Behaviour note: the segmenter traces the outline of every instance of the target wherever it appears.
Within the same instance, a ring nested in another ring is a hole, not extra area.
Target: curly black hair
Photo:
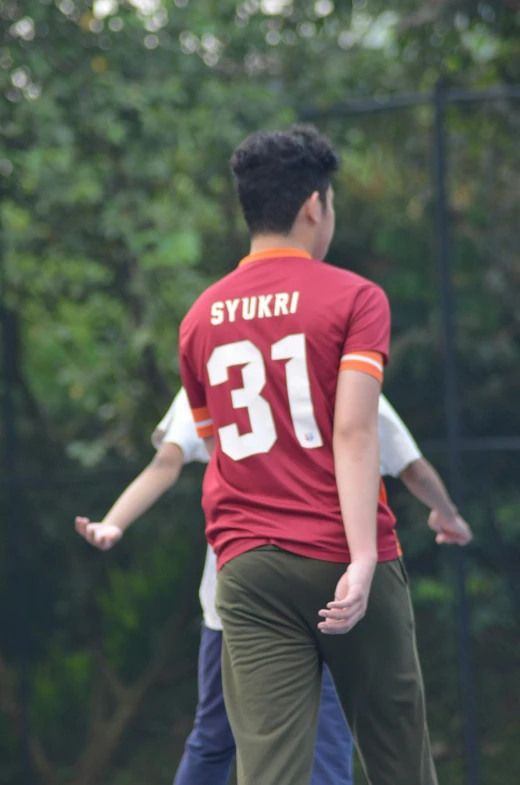
[[[312,193],[317,191],[324,206],[332,175],[339,167],[339,158],[328,139],[310,125],[295,125],[286,131],[262,132],[253,133],[242,142],[233,153],[230,164],[236,181],[239,199],[251,235],[270,233],[288,234],[293,226],[299,211],[305,201]]]

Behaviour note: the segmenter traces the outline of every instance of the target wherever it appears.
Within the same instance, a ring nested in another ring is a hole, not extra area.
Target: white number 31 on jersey
[[[241,435],[235,423],[219,428],[219,435],[222,452],[237,461],[253,455],[270,452],[277,439],[277,433],[271,406],[261,394],[266,383],[266,366],[261,352],[249,339],[215,347],[207,364],[209,382],[212,387],[228,382],[228,368],[241,364],[243,387],[230,391],[234,409],[247,408],[252,431]],[[300,333],[287,336],[271,346],[271,361],[286,360],[286,379],[289,408],[296,437],[301,446],[307,450],[323,446],[323,440],[315,419],[307,365],[305,335]]]

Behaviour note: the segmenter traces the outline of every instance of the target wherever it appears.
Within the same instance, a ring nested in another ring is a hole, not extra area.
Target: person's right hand
[[[456,544],[460,546],[465,546],[474,538],[470,527],[462,517],[456,512],[450,519],[436,509],[432,509],[428,519],[428,525],[436,534],[436,544]]]
[[[327,603],[327,609],[320,610],[319,614],[324,620],[317,625],[321,632],[325,634],[343,634],[350,631],[364,616],[367,608],[372,580],[377,562],[375,559],[353,561],[338,582],[335,593],[335,601]]]
[[[120,528],[112,524],[101,522],[91,522],[90,519],[83,517],[76,517],[75,522],[76,531],[92,545],[104,551],[108,550],[116,544],[121,539],[123,532]]]

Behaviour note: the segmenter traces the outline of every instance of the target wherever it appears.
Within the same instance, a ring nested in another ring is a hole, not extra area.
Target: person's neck
[[[305,252],[311,254],[311,250],[303,240],[292,235],[268,234],[256,235],[251,239],[250,255],[256,254],[274,250],[274,249],[285,248],[297,249]]]

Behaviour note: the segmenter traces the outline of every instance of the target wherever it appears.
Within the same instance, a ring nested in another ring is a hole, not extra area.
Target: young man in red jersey
[[[378,401],[388,350],[391,317],[383,290],[361,277],[322,263],[335,229],[331,180],[339,161],[328,141],[311,128],[295,127],[285,132],[252,134],[235,152],[232,161],[239,198],[252,238],[250,255],[229,275],[204,292],[182,322],[180,342],[181,372],[199,434],[213,452],[204,482],[203,496],[208,538],[217,555],[219,572],[217,606],[223,625],[223,680],[227,709],[237,747],[239,785],[307,785],[311,775],[323,661],[328,665],[371,785],[435,785],[407,579],[379,475]]]

